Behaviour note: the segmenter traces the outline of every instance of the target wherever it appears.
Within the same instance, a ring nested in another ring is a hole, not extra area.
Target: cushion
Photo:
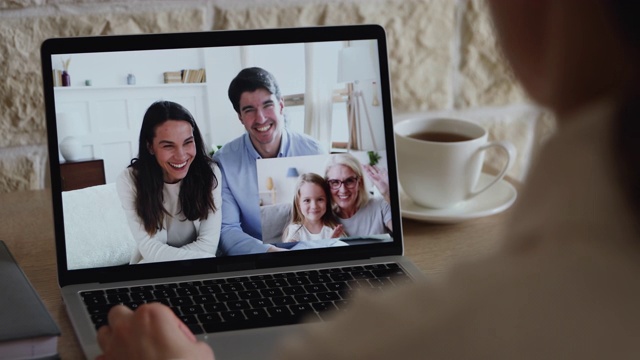
[[[287,225],[289,224],[291,216],[291,203],[279,203],[277,204],[261,206],[262,239],[264,243],[275,243],[282,242],[282,234]]]
[[[136,246],[117,193],[115,183],[110,183],[105,185],[101,185],[62,193],[64,223],[68,268],[73,269],[121,265],[128,264]]]

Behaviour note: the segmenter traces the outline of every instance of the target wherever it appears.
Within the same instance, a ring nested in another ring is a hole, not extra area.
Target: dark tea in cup
[[[459,142],[472,140],[473,138],[467,135],[459,134],[450,132],[434,131],[415,132],[407,137],[422,141],[439,142]]]

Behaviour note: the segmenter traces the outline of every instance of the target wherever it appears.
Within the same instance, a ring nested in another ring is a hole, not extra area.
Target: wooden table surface
[[[62,331],[58,346],[59,355],[63,359],[79,359],[84,358],[64,308],[57,283],[57,277],[51,199],[49,190],[37,190],[0,194],[0,239],[5,242],[35,288]],[[438,276],[452,264],[463,257],[485,254],[495,249],[503,231],[503,225],[511,210],[499,214],[456,224],[432,224],[404,219],[403,226],[405,245],[405,254],[415,262],[419,268],[432,276]]]

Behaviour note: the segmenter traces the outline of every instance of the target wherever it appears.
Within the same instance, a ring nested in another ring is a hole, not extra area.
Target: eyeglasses
[[[343,185],[347,188],[349,189],[353,189],[356,185],[359,179],[357,176],[353,176],[348,178],[344,180],[331,179],[327,180],[328,183],[330,188],[335,190],[338,189]]]

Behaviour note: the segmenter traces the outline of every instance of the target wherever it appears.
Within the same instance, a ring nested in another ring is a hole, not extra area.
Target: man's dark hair
[[[282,99],[279,86],[274,76],[270,72],[258,67],[252,67],[241,70],[235,78],[231,82],[228,91],[228,95],[233,107],[237,113],[240,113],[239,105],[241,94],[244,92],[252,92],[260,88],[262,88],[268,91],[275,96],[278,101]]]

